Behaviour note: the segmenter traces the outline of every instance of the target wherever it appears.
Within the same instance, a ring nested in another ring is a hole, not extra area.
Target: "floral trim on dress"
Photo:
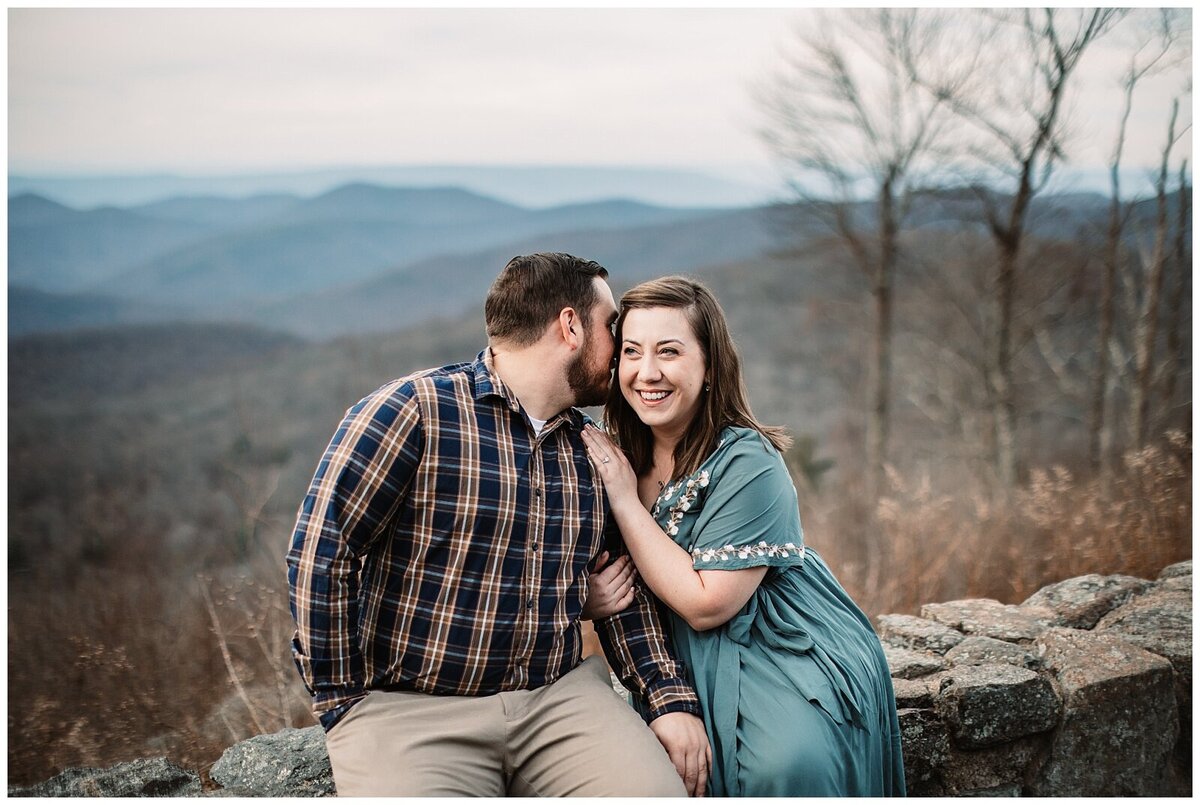
[[[757,545],[737,546],[730,545],[720,548],[692,549],[693,561],[697,563],[706,563],[725,562],[736,558],[740,560],[758,558],[787,558],[793,555],[803,561],[805,554],[805,545],[797,546],[791,542],[780,545],[769,544],[761,540]]]
[[[657,519],[660,514],[663,502],[675,494],[681,484],[685,485],[685,493],[669,510],[671,517],[668,524],[676,526],[674,531],[667,532],[674,537],[678,530],[677,526],[682,517],[682,512],[688,511],[698,495],[698,488],[708,487],[709,481],[709,474],[707,470],[703,470],[688,479],[678,481],[662,489],[651,511],[652,516]],[[728,439],[725,435],[719,439],[716,450],[722,448]]]
[[[651,515],[656,518],[660,515],[662,501],[671,497],[682,483],[684,488],[682,494],[668,510],[668,520],[664,528],[665,532],[670,536],[675,537],[678,533],[678,527],[685,513],[692,507],[699,495],[701,489],[709,486],[710,478],[708,470],[702,470],[697,475],[671,485],[661,493]]]

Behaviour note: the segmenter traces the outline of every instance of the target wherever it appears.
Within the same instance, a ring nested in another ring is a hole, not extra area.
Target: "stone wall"
[[[990,600],[965,600],[923,606],[920,617],[886,614],[877,621],[893,677],[903,735],[908,790],[911,795],[989,795],[1072,796],[1185,795],[1191,793],[1191,561],[1169,566],[1154,582],[1126,576],[1082,576],[1048,586],[1017,607]]]
[[[1048,586],[1017,607],[981,598],[925,605],[920,616],[883,615],[876,624],[887,654],[898,703],[909,795],[1066,796],[1191,795],[1192,561],[1165,568],[1155,582],[1126,576],[1081,576]],[[329,796],[335,792],[319,726],[255,737],[229,748],[209,772],[219,789],[202,793],[211,796]],[[73,769],[35,787],[9,790],[15,796],[118,796],[201,795],[199,776],[160,759],[138,761],[103,770]]]

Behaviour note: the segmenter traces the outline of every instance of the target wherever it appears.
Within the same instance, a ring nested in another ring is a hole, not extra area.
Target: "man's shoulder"
[[[451,389],[462,383],[464,379],[473,383],[475,378],[475,364],[471,362],[462,362],[434,368],[425,369],[414,372],[392,381],[399,386],[414,389]]]
[[[415,400],[425,397],[432,397],[442,394],[462,391],[464,380],[469,387],[474,381],[473,363],[466,362],[418,370],[392,380],[373,390],[363,401],[384,398],[398,402],[406,400]]]

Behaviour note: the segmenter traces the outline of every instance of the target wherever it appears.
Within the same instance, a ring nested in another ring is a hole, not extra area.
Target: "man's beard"
[[[571,362],[568,367],[567,379],[569,386],[575,394],[575,407],[585,407],[603,405],[607,401],[611,372],[607,367],[600,372],[594,373],[589,371],[586,359],[591,356],[583,354],[586,350],[582,350]]]

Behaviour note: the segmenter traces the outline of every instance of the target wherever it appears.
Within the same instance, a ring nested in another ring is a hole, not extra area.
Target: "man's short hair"
[[[512,258],[492,284],[485,302],[485,321],[489,340],[501,340],[520,346],[527,346],[537,341],[563,308],[570,307],[576,310],[584,327],[589,326],[591,309],[596,302],[595,278],[607,279],[609,271],[597,263],[563,253],[537,253]]]

